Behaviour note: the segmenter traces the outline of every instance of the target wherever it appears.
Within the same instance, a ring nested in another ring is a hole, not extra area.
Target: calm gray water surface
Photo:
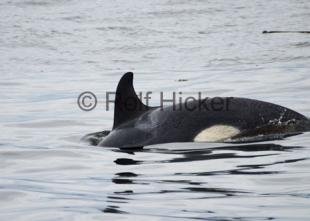
[[[196,144],[169,144],[150,146],[139,152],[127,153],[114,149],[94,147],[79,141],[82,136],[88,133],[111,128],[113,121],[113,111],[105,111],[105,92],[114,90],[121,75],[127,71],[135,71],[135,88],[139,91],[151,91],[155,94],[150,104],[158,105],[160,91],[167,93],[178,91],[191,95],[200,91],[210,96],[238,96],[260,99],[289,107],[310,117],[309,93],[310,87],[310,34],[260,34],[264,30],[310,30],[310,4],[308,0],[292,1],[288,0],[260,1],[191,1],[187,0],[139,1],[15,0],[2,0],[0,4],[0,123],[0,220],[194,220],[198,219],[223,220],[310,220],[310,134],[306,133],[280,141],[248,145]],[[88,112],[81,111],[76,104],[77,95],[86,90],[94,92],[100,100],[95,110]]]

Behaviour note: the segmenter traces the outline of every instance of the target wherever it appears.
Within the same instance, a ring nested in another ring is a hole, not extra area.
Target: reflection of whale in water
[[[253,142],[257,141],[280,139],[288,136],[296,135],[301,132],[309,130],[309,120],[304,116],[294,111],[284,107],[270,103],[261,101],[243,98],[218,98],[195,100],[179,104],[165,107],[150,107],[143,104],[137,96],[133,87],[133,74],[129,72],[122,77],[118,85],[116,93],[114,115],[114,124],[111,132],[105,131],[88,135],[85,139],[90,140],[94,145],[125,148],[141,147],[147,145],[177,142]],[[224,109],[214,108],[213,103],[225,105]]]
[[[130,165],[151,164],[155,164],[187,162],[222,159],[232,159],[239,158],[241,159],[261,157],[274,155],[274,153],[267,153],[270,152],[284,152],[289,151],[293,149],[298,149],[302,147],[296,146],[283,146],[278,144],[269,143],[265,144],[261,144],[225,145],[214,146],[214,144],[210,144],[206,147],[202,148],[193,148],[197,145],[193,145],[189,148],[186,148],[186,144],[182,145],[183,144],[169,144],[175,146],[172,148],[162,145],[164,149],[159,145],[153,146],[153,148],[147,149],[117,149],[113,151],[127,153],[133,155],[136,153],[142,152],[146,153],[148,152],[160,154],[165,154],[169,155],[176,156],[168,160],[148,161],[134,160],[130,158],[117,158],[114,162],[119,165]],[[237,154],[236,151],[240,151],[244,153],[241,155]],[[184,148],[178,149],[173,149],[179,146]],[[251,152],[255,152],[254,156],[250,151]],[[244,154],[249,153],[251,154]]]
[[[222,182],[226,179],[239,181],[246,178],[252,178],[251,183],[256,179],[271,179],[278,176],[280,177],[287,172],[285,168],[294,163],[303,161],[308,159],[301,156],[297,157],[289,152],[294,150],[297,152],[305,148],[298,146],[284,146],[277,144],[253,144],[247,145],[211,144],[193,144],[181,143],[173,144],[157,145],[149,148],[133,151],[124,157],[125,149],[112,149],[112,151],[124,153],[115,155],[117,157],[122,156],[122,158],[115,158],[114,162],[123,170],[112,175],[110,182],[117,187],[107,195],[107,204],[103,205],[102,212],[107,213],[129,214],[136,215],[141,213],[147,215],[144,207],[132,209],[134,204],[145,197],[148,199],[158,199],[158,194],[162,198],[167,198],[171,197],[191,200],[196,199],[228,199],[232,197],[240,198],[245,197],[253,197],[259,195],[259,197],[266,197],[269,192],[255,192],[255,185],[252,189],[245,185],[233,185],[230,183]],[[139,170],[138,168],[154,168],[160,165],[164,168],[170,167],[174,169],[169,170],[155,171]],[[178,219],[188,219],[188,210],[183,210],[178,213]],[[207,208],[200,211],[205,216],[214,213],[213,208]],[[159,213],[151,216],[156,216],[165,219],[165,214]],[[211,167],[207,167],[214,164],[218,166]],[[148,157],[141,157],[141,155],[145,156],[148,153]],[[215,220],[227,220],[222,218]],[[157,157],[152,159],[152,155]],[[227,165],[223,166],[226,161]]]

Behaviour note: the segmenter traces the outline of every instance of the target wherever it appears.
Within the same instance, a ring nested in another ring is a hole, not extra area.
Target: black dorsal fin
[[[115,97],[114,118],[113,130],[114,129],[116,128],[120,125],[127,121],[135,118],[144,112],[150,109],[148,106],[144,105],[138,97],[134,89],[133,84],[133,74],[132,72],[128,72],[123,75],[118,84]]]

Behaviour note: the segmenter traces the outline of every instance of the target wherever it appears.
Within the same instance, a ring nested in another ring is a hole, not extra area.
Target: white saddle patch
[[[203,130],[195,136],[194,141],[195,142],[220,142],[232,137],[240,133],[240,130],[237,128],[232,126],[224,125],[215,125],[213,126],[212,126]]]

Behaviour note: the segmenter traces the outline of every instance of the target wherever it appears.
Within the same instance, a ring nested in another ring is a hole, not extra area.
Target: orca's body
[[[251,141],[251,138],[259,136],[282,135],[279,137],[294,135],[309,130],[310,121],[304,116],[294,111],[284,107],[270,103],[251,99],[230,97],[231,98],[216,98],[200,100],[193,100],[190,102],[164,107],[150,107],[146,106],[140,101],[135,92],[133,86],[133,74],[129,72],[122,77],[118,85],[115,100],[114,123],[112,131],[103,133],[106,137],[98,139],[98,145],[103,146],[124,148],[141,147],[153,144],[177,142],[218,142]],[[222,104],[222,109],[219,108],[219,104]],[[90,137],[94,138],[93,133]]]

